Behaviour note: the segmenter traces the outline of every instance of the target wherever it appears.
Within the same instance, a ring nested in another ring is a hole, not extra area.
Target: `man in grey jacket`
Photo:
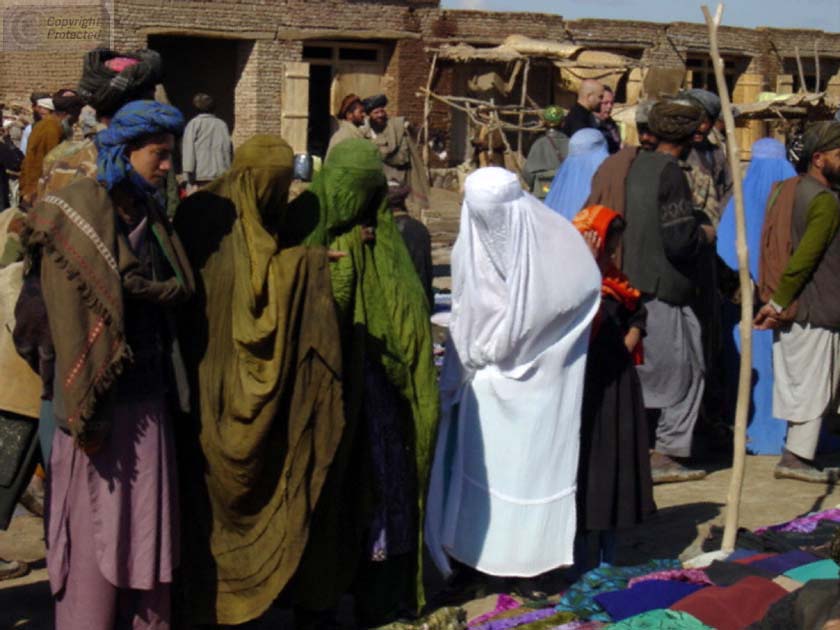
[[[187,181],[187,193],[191,194],[225,172],[230,168],[232,156],[232,144],[227,124],[213,114],[215,107],[212,97],[203,93],[197,93],[193,99],[193,104],[199,112],[186,126],[183,136],[182,147],[182,169]]]

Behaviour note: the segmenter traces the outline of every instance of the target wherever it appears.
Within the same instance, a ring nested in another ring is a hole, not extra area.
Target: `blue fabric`
[[[596,600],[596,596],[603,593],[625,589],[632,578],[663,570],[679,569],[683,565],[676,559],[657,559],[641,565],[625,567],[602,566],[586,573],[563,594],[555,609],[560,612],[572,612],[582,619],[610,622],[610,616]]]
[[[635,585],[628,589],[604,593],[596,596],[595,601],[599,603],[616,622],[648,611],[667,608],[704,587],[703,585],[671,580],[650,580]]]
[[[735,549],[726,559],[727,562],[732,562],[753,557],[760,554],[758,552],[753,550],[741,549]]]
[[[813,554],[800,550],[795,550],[751,563],[750,566],[770,572],[777,576],[801,566],[813,563],[820,559]]]
[[[178,109],[172,106],[148,100],[130,102],[118,110],[107,128],[96,135],[94,141],[98,151],[97,164],[97,178],[109,190],[128,178],[139,190],[154,194],[158,191],[134,172],[125,153],[126,145],[144,136],[163,133],[170,133],[177,136],[182,133],[184,125],[184,117]]]
[[[599,166],[609,156],[606,140],[600,130],[586,128],[574,133],[569,142],[569,154],[558,169],[544,203],[552,209],[571,221],[582,208],[591,191],[592,178]]]
[[[45,470],[46,470],[50,461],[52,444],[56,427],[56,422],[52,400],[42,400],[40,409],[38,430],[40,446]]]
[[[751,275],[757,282],[761,235],[766,205],[773,184],[792,177],[796,174],[792,165],[786,159],[784,145],[774,139],[766,138],[754,143],[752,151],[753,157],[743,182],[747,242]],[[750,423],[748,429],[748,449],[754,454],[777,454],[781,452],[786,430],[786,423],[774,417],[772,411],[773,370],[772,363],[772,331],[753,331],[753,386]],[[737,383],[741,347],[738,326],[740,318],[740,308],[727,305],[724,310],[724,329],[731,328],[731,338],[725,339],[724,366],[727,382]],[[730,201],[724,211],[718,228],[717,249],[719,256],[733,269],[738,269],[737,258],[734,201]],[[734,406],[734,392],[730,403]]]

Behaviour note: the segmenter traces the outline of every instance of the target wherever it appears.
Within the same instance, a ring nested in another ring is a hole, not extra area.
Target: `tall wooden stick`
[[[521,93],[519,118],[518,122],[520,129],[517,136],[517,151],[522,154],[523,132],[521,129],[524,123],[524,110],[526,103],[528,82],[530,65],[530,58],[526,59],[523,75],[522,89]]]
[[[422,157],[425,167],[428,172],[429,158],[429,154],[430,110],[431,110],[429,93],[430,93],[436,67],[438,55],[434,53],[430,67],[426,88],[426,94],[424,100],[424,113],[423,132],[422,137],[423,141],[422,148]]]
[[[800,87],[799,92],[803,92],[807,93],[808,90],[805,78],[803,66],[800,53],[798,46],[795,46],[795,55],[797,63],[798,73],[800,81]]]
[[[816,77],[815,78],[815,86],[814,93],[820,93],[821,76],[821,72],[819,50],[818,43],[815,39],[814,44],[815,66]]]
[[[743,191],[738,143],[730,98],[724,75],[724,66],[718,48],[718,28],[721,22],[724,6],[721,2],[713,18],[705,4],[702,8],[709,31],[711,55],[726,128],[729,164],[733,174],[736,227],[736,244],[739,272],[741,303],[740,335],[741,339],[741,358],[734,432],[734,446],[732,475],[728,492],[722,550],[727,551],[734,550],[738,527],[741,496],[743,488],[746,458],[746,431],[751,389],[752,367],[752,340],[753,296],[749,269]]]

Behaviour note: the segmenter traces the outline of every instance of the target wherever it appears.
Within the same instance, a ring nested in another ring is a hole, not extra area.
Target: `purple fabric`
[[[542,620],[557,614],[557,611],[553,608],[536,610],[513,617],[494,621],[490,621],[480,625],[474,626],[475,630],[508,630],[526,624]]]
[[[631,579],[628,584],[628,588],[631,588],[637,584],[647,581],[656,580],[677,581],[703,585],[713,585],[713,583],[702,569],[681,569],[677,570],[667,570],[655,572],[642,576]]]
[[[815,562],[821,559],[812,554],[799,550],[795,550],[751,563],[751,566],[762,569],[771,573],[776,576],[803,565]]]
[[[783,532],[787,532],[810,533],[814,531],[822,520],[840,521],[840,508],[835,508],[821,512],[815,513],[784,523],[761,528],[755,530],[755,534],[760,534],[769,530]]]
[[[99,571],[104,579],[118,589],[155,590],[162,584],[169,584],[178,559],[178,528],[174,446],[164,396],[158,395],[145,400],[121,401],[103,405],[101,412],[115,415],[111,433],[101,450],[89,456],[75,446],[71,437],[62,431],[56,431],[50,465],[50,490],[47,520],[47,563],[52,592],[58,595],[69,581],[86,581],[74,573],[73,556],[93,548]],[[87,512],[87,526],[78,518],[80,510]]]
[[[495,608],[491,611],[473,619],[467,625],[471,627],[483,623],[504,612],[521,607],[521,603],[509,595],[505,594],[499,594]]]
[[[616,622],[645,612],[667,608],[704,587],[704,585],[685,582],[664,580],[653,580],[640,583],[631,588],[599,594],[595,597],[595,601],[599,603]]]

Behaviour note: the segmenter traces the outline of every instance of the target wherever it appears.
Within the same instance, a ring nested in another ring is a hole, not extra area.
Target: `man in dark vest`
[[[654,151],[640,151],[630,167],[627,179],[625,217],[628,225],[623,240],[623,269],[633,285],[642,292],[648,314],[644,364],[638,367],[646,408],[659,415],[654,450],[650,456],[654,483],[685,481],[702,478],[706,472],[686,468],[673,458],[687,458],[691,453],[692,435],[704,389],[704,366],[699,323],[690,306],[696,292],[694,268],[704,246],[714,241],[714,228],[699,223],[694,212],[691,189],[678,160],[688,151],[691,139],[702,118],[702,111],[692,104],[662,100],[649,113],[649,127],[660,142]]]
[[[840,201],[832,188],[840,188],[840,122],[820,122],[808,129],[803,137],[802,166],[806,169],[804,175],[783,182],[766,217],[777,217],[773,222],[780,227],[790,225],[790,255],[769,302],[762,307],[755,320],[757,329],[778,329],[773,346],[774,380],[773,416],[788,421],[788,432],[782,457],[775,470],[775,477],[822,483],[837,479],[837,469],[821,469],[815,465],[814,459],[824,417],[837,414],[840,403],[840,292],[837,287],[840,276]],[[762,253],[761,272],[763,286],[768,264],[766,248]],[[792,317],[793,321],[787,328],[783,321]]]

